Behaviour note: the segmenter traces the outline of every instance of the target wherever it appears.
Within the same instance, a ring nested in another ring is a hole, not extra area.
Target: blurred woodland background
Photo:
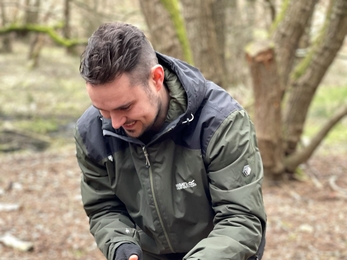
[[[346,208],[347,188],[347,119],[347,42],[347,0],[149,0],[0,0],[0,260],[11,259],[103,259],[88,231],[88,222],[81,206],[79,191],[79,172],[74,155],[73,130],[75,122],[90,103],[78,71],[80,56],[90,35],[104,22],[117,21],[132,23],[144,31],[157,51],[183,60],[199,68],[206,78],[215,82],[228,91],[248,110],[256,127],[259,147],[264,161],[265,175],[264,198],[269,218],[268,241],[264,259],[347,259]]]

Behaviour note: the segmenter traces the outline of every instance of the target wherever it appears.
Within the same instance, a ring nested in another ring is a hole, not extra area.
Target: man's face
[[[149,86],[136,85],[132,85],[129,74],[124,73],[112,82],[101,85],[94,86],[88,83],[86,85],[88,93],[93,105],[99,110],[103,117],[111,119],[113,128],[117,129],[122,127],[128,136],[134,137],[136,138],[140,136],[146,131],[156,126],[162,105],[162,104],[158,89],[153,81],[149,80]]]

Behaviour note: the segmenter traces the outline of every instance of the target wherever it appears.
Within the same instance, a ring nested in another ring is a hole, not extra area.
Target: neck
[[[158,112],[157,118],[153,126],[153,129],[156,130],[160,130],[160,129],[163,125],[166,119],[169,107],[169,105],[170,97],[168,89],[166,88],[164,84],[160,91],[160,98]]]

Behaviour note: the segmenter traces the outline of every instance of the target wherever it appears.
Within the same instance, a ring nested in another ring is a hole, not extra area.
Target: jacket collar
[[[206,89],[206,80],[198,69],[182,61],[162,54],[157,52],[157,56],[158,60],[161,65],[175,74],[184,89],[186,93],[187,99],[187,109],[178,119],[180,123],[184,122],[192,118],[200,106],[203,101],[205,95]]]

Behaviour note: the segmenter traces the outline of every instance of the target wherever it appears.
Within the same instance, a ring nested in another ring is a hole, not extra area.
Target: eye
[[[127,105],[127,106],[120,108],[120,110],[125,111],[130,110],[131,106],[132,105]]]

